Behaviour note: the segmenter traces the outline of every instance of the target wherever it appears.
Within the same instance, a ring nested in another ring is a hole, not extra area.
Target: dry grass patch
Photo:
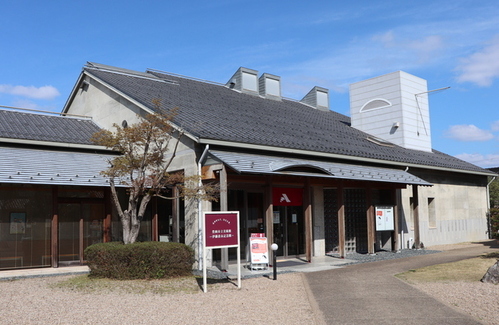
[[[438,282],[452,282],[456,281],[473,282],[480,281],[490,266],[494,265],[499,257],[499,253],[496,252],[474,258],[451,263],[448,263],[430,266],[414,270],[410,270],[406,272],[395,275],[399,278],[411,283]]]
[[[95,278],[86,275],[82,276],[71,277],[53,284],[50,286],[53,288],[89,294],[104,294],[108,293],[131,294],[144,294],[165,295],[181,293],[184,294],[197,293],[201,291],[200,284],[203,281],[199,277],[189,276],[165,279],[145,280],[116,280],[104,278]],[[208,283],[213,284],[219,282],[229,282],[226,280],[212,280]]]

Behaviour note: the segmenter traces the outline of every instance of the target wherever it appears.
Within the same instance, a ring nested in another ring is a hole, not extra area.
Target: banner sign
[[[301,206],[302,204],[303,192],[303,188],[273,188],[273,206]]]
[[[376,222],[376,230],[379,231],[393,231],[394,229],[394,219],[393,206],[376,206],[375,208]]]
[[[209,248],[234,247],[239,246],[239,212],[205,212],[205,246]]]
[[[267,238],[265,237],[251,237],[249,238],[250,246],[250,260],[251,264],[267,264],[269,263],[268,254],[268,249]]]
[[[218,248],[233,247],[237,247],[237,268],[238,288],[241,288],[241,270],[239,232],[239,211],[231,212],[219,211],[221,212],[203,212],[202,216],[204,220],[200,221],[200,225],[202,225],[202,235],[203,239],[202,256],[203,282],[203,291],[207,293],[207,248],[212,249]]]

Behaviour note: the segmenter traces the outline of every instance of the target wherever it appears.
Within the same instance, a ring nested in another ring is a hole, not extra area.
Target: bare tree
[[[218,193],[218,187],[213,185],[200,183],[199,176],[186,177],[180,172],[169,173],[168,171],[176,155],[177,149],[184,132],[173,127],[171,123],[176,114],[177,110],[165,111],[159,109],[160,104],[159,100],[154,102],[157,113],[149,115],[136,124],[122,127],[114,124],[115,132],[103,129],[92,136],[92,142],[120,152],[120,154],[109,161],[110,167],[101,173],[109,178],[113,201],[119,215],[123,230],[123,240],[125,244],[134,243],[138,236],[141,222],[149,202],[155,196],[165,198],[166,189],[175,185],[179,187],[179,196],[210,200],[215,200]],[[116,186],[117,182],[127,188],[128,199],[126,203],[122,205],[119,199]],[[127,206],[124,210],[122,206]]]

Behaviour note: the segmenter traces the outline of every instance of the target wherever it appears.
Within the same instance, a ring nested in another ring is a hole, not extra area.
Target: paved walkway
[[[437,264],[452,262],[475,257],[481,254],[499,250],[486,245],[478,244],[469,247],[449,250],[439,253],[385,261],[352,265],[337,269],[304,274],[318,308],[322,313],[327,324],[350,324],[361,325],[365,324],[374,325],[378,324],[431,325],[468,325],[482,324],[469,316],[449,307],[417,289],[398,279],[393,275],[409,270]]]

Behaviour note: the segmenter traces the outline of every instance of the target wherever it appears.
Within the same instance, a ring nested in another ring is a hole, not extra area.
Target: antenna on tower
[[[418,96],[431,93],[440,92],[448,89],[451,88],[450,85],[449,87],[445,87],[437,89],[424,92],[415,94],[415,97],[418,109],[423,125],[426,135],[428,135],[428,132],[423,118],[422,113],[420,106],[420,104],[418,100]],[[419,132],[418,130],[418,134],[419,136]]]

